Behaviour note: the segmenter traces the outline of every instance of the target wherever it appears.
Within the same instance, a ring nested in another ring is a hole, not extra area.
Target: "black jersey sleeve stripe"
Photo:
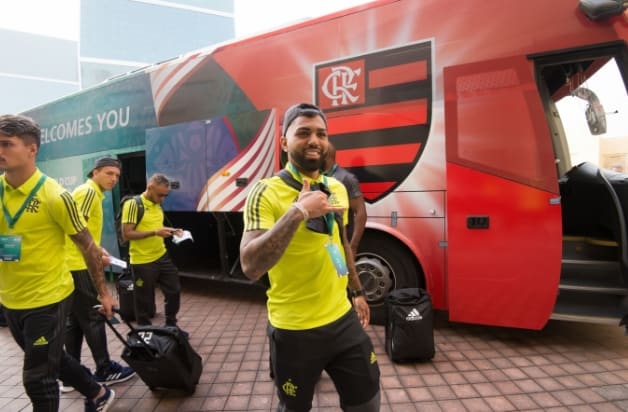
[[[248,200],[247,213],[248,221],[247,230],[259,230],[261,226],[260,211],[260,206],[263,195],[268,186],[265,183],[259,182],[254,188],[251,193]]]
[[[85,228],[80,217],[79,211],[77,206],[71,194],[67,192],[62,192],[60,196],[65,206],[69,216],[72,224],[74,228],[77,233],[81,231]]]
[[[87,220],[91,209],[93,206],[94,200],[96,196],[96,192],[93,188],[88,188],[85,197],[83,204],[81,206],[81,210],[80,210],[84,218]]]
[[[138,207],[134,199],[128,199],[125,203],[125,204],[129,204],[129,208],[128,221],[123,223],[132,223],[137,224]]]

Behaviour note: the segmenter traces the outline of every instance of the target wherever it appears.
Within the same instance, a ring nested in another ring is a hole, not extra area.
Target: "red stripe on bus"
[[[378,88],[415,81],[427,79],[427,61],[418,61],[415,62],[403,64],[371,70],[368,73],[368,88]]]
[[[380,146],[364,148],[344,150],[337,150],[336,157],[336,162],[344,167],[361,167],[367,165],[385,165],[396,164],[413,163],[418,152],[420,151],[421,143],[412,143],[410,144],[405,144],[386,146]]]
[[[367,106],[361,108],[332,113],[327,114],[328,120],[328,129],[330,134],[334,135],[364,131],[425,124],[427,123],[427,99],[414,100],[391,104]]]
[[[360,188],[363,194],[366,199],[375,199],[383,193],[387,192],[397,182],[388,181],[390,182],[360,182]]]

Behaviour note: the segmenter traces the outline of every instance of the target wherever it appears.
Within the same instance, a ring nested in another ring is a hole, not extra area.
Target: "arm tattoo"
[[[93,240],[88,230],[85,229],[80,232],[70,237],[78,247],[84,258],[89,272],[92,277],[95,287],[100,296],[105,295],[108,293],[105,282],[105,278],[102,263],[102,250]]]
[[[241,248],[241,256],[242,266],[246,274],[250,279],[254,280],[258,279],[277,263],[292,239],[302,219],[302,214],[297,208],[290,208],[275,224],[271,229],[245,232],[242,239]]]

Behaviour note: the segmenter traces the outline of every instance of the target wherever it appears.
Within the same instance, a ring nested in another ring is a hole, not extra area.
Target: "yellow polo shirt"
[[[269,271],[270,287],[267,292],[267,304],[269,320],[274,327],[291,330],[303,330],[326,325],[338,319],[350,310],[351,306],[346,294],[348,276],[338,276],[328,251],[325,247],[330,240],[337,245],[344,257],[344,250],[340,238],[338,224],[334,221],[332,235],[314,232],[306,228],[305,222],[301,222],[286,250],[279,260]],[[280,177],[274,176],[258,182],[252,189],[247,199],[244,210],[244,230],[268,230],[283,216],[297,198],[299,192],[285,183]],[[346,207],[343,219],[346,223],[348,204],[348,195],[342,183],[332,177],[321,176],[312,184],[326,179],[331,194],[329,202],[335,206]],[[301,176],[291,172],[297,181],[302,181]]]
[[[0,299],[5,306],[11,309],[32,309],[59,302],[71,294],[74,289],[73,280],[64,259],[65,237],[82,231],[85,227],[85,223],[79,212],[71,195],[52,178],[46,178],[44,183],[26,206],[22,215],[11,229],[4,213],[0,214],[0,235],[21,235],[21,256],[19,261],[0,261]],[[14,216],[37,184],[42,174],[38,169],[27,181],[17,188],[12,188],[1,176],[0,183],[3,188],[2,204],[10,216]]]
[[[88,179],[85,183],[76,187],[72,194],[80,213],[87,223],[87,227],[96,245],[100,245],[102,233],[103,221],[103,210],[102,203],[104,199],[104,194],[101,188],[92,179]],[[73,271],[86,270],[87,266],[83,256],[76,244],[68,237],[66,240],[66,257],[69,270]]]
[[[137,224],[136,231],[156,231],[163,227],[164,215],[160,204],[154,203],[146,198],[142,194],[140,198],[144,206],[144,215],[137,225],[138,209],[137,205],[134,199],[129,199],[123,204],[122,219],[122,224],[129,223]],[[133,240],[129,240],[129,255],[131,264],[142,264],[154,262],[166,253],[166,249],[164,239],[159,236],[151,236],[143,239]]]

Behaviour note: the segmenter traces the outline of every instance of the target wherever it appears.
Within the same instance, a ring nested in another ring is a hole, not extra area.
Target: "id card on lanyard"
[[[19,261],[21,256],[22,235],[2,234],[0,237],[0,261]],[[0,201],[2,205],[3,214],[8,227],[11,232],[17,222],[34,196],[42,186],[47,176],[42,174],[42,175],[35,187],[31,191],[16,213],[12,217],[8,210],[4,200],[4,185],[0,183]]]
[[[329,237],[327,241],[325,246],[334,266],[339,277],[347,275],[349,273],[347,265],[345,259],[342,254],[337,244],[334,244],[332,234],[333,236],[334,213],[332,212],[324,216],[324,218],[328,228]],[[339,230],[341,229],[339,226]]]
[[[330,257],[338,276],[340,277],[348,275],[349,271],[345,260],[338,246],[333,243],[333,227],[335,220],[335,214],[331,212],[323,216],[326,226],[328,235],[328,239],[324,246]],[[297,175],[301,182],[303,178],[298,170],[290,162],[289,166],[293,173]],[[327,176],[323,175],[323,184],[327,187]]]

